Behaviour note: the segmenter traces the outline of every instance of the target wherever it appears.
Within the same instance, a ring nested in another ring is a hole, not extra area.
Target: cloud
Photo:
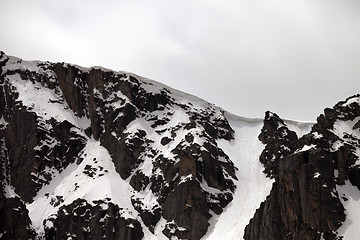
[[[131,71],[201,97],[239,115],[254,117],[262,117],[265,110],[277,111],[280,116],[302,120],[313,120],[326,107],[359,91],[360,35],[360,2],[353,0],[309,0],[297,1],[275,0],[231,0],[224,2],[219,0],[167,1],[163,0],[145,1],[137,0],[127,1],[87,1],[3,0],[0,4],[3,13],[0,28],[1,33],[0,44],[5,52],[27,59],[35,59],[70,62],[85,66],[99,65],[117,70]]]

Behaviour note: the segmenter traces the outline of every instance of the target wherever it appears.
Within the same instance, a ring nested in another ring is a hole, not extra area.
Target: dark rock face
[[[287,156],[281,160],[279,172],[270,194],[266,200],[256,212],[255,216],[250,222],[245,231],[244,239],[320,239],[322,235],[326,239],[337,239],[334,233],[345,219],[344,209],[338,197],[335,185],[334,174],[334,162],[332,154],[319,150],[310,150]]]
[[[75,161],[77,155],[84,146],[84,139],[71,129],[74,126],[68,122],[57,123],[54,121],[49,121],[43,124],[52,124],[52,130],[39,127],[42,123],[38,122],[33,114],[29,113],[22,108],[18,110],[12,111],[12,115],[4,134],[5,146],[9,165],[5,167],[9,169],[11,181],[17,192],[25,201],[31,201],[36,194],[37,190],[41,188],[48,181],[52,180],[52,173],[46,171],[46,168],[53,168],[61,171],[71,163]]]
[[[4,157],[3,161],[5,172],[5,177],[16,188],[16,192],[20,195],[22,199],[28,202],[32,200],[36,193],[41,187],[52,179],[52,173],[45,170],[47,168],[52,168],[61,171],[71,163],[75,161],[77,155],[84,146],[84,138],[74,131],[75,126],[67,121],[58,122],[54,119],[45,120],[39,117],[32,111],[31,107],[27,107],[17,100],[18,94],[4,76],[1,76],[0,97],[2,104],[0,115],[7,123],[0,132],[0,138],[3,142],[3,146],[1,150]],[[33,81],[40,80],[42,84],[46,84],[42,76],[36,75],[32,73],[15,69],[7,73],[11,76],[18,74],[26,79],[28,77]]]
[[[28,211],[24,205],[19,198],[6,198],[3,194],[0,197],[0,233],[1,239],[35,239],[35,233],[31,227],[31,222],[28,215]]]
[[[267,111],[265,114],[264,124],[259,137],[260,141],[265,144],[265,148],[262,153],[260,157],[260,162],[264,165],[265,169],[264,173],[268,176],[274,178],[278,174],[279,170],[279,159],[292,153],[297,149],[297,144],[298,138],[295,132],[289,130],[283,120],[279,118],[279,116],[274,113]]]
[[[80,239],[141,239],[144,235],[142,228],[147,227],[152,233],[162,216],[167,222],[163,230],[165,236],[199,240],[207,231],[212,210],[215,214],[220,214],[231,201],[235,190],[236,170],[233,163],[217,144],[218,139],[231,141],[234,137],[234,131],[230,126],[222,110],[206,103],[199,107],[170,90],[131,74],[115,72],[97,68],[85,69],[64,63],[30,62],[7,56],[1,51],[0,62],[0,147],[1,152],[0,161],[2,171],[0,177],[2,189],[11,186],[24,203],[20,202],[22,207],[33,202],[40,190],[49,185],[55,177],[62,174],[69,166],[80,165],[84,160],[87,143],[91,140],[97,140],[109,152],[113,166],[122,179],[128,181],[132,188],[131,203],[138,215],[139,221],[134,218],[125,218],[121,216],[121,206],[111,203],[112,198],[106,202],[88,202],[84,199],[79,199],[65,206],[66,195],[44,196],[48,199],[55,199],[50,203],[52,208],[61,207],[58,211],[47,217],[42,224],[44,232],[32,230],[28,213],[24,211],[19,218],[18,225],[13,222],[3,225],[7,229],[28,229],[16,233],[29,238],[65,239],[73,235]],[[93,180],[104,175],[108,172],[98,168],[95,164],[86,164],[82,173]],[[4,206],[13,200],[3,194],[0,205]],[[148,192],[155,201],[149,206],[143,192]],[[4,210],[1,215],[3,220],[13,216],[13,212]],[[215,193],[205,191],[204,186],[220,190]],[[24,99],[24,94],[31,90],[35,93],[29,96]],[[82,187],[76,184],[73,192]],[[32,97],[38,93],[40,98]],[[49,96],[43,100],[40,96]],[[62,118],[62,111],[67,117]],[[105,203],[106,209],[101,208]]]
[[[360,96],[355,96],[335,105],[333,109],[325,109],[324,115],[320,115],[310,133],[305,135],[299,139],[282,126],[284,134],[279,134],[280,130],[279,125],[284,125],[278,117],[267,113],[262,131],[259,138],[266,146],[259,160],[265,165],[265,173],[276,179],[270,194],[257,211],[245,230],[244,239],[343,239],[338,235],[337,230],[345,219],[344,208],[340,200],[336,186],[345,184],[345,180],[350,180],[351,183],[359,188],[359,165],[358,158],[355,153],[360,146],[357,132],[343,132],[342,128],[345,126],[356,131],[357,120],[360,116],[359,105],[356,100]],[[281,151],[282,146],[287,146],[287,151]],[[278,136],[286,136],[285,140]]]
[[[172,223],[173,219],[175,223],[183,229],[174,227],[173,223],[167,225],[163,232],[167,237],[176,236],[179,238],[191,239],[199,239],[206,233],[208,225],[208,219],[210,218],[210,214],[208,213],[209,207],[206,201],[205,195],[200,187],[199,182],[192,180],[180,184],[169,194],[164,203],[163,208],[163,217]]]
[[[121,209],[117,206],[104,200],[100,200],[93,203],[96,205],[91,205],[84,200],[78,199],[69,205],[64,206],[60,208],[57,215],[53,217],[50,217],[44,221],[45,231],[45,239],[66,239],[70,237],[76,236],[77,239],[109,239],[132,240],[142,239],[144,235],[142,231],[140,223],[138,221],[131,219],[126,219],[120,216]]]

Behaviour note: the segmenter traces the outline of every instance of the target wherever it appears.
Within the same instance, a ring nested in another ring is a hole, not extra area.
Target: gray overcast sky
[[[235,114],[247,117],[263,117],[266,110],[274,111],[284,118],[314,121],[326,106],[330,107],[349,96],[360,92],[360,1],[354,0],[163,0],[93,1],[89,0],[0,0],[0,49],[9,55],[13,55],[28,60],[44,60],[74,63],[86,67],[97,65],[116,70],[129,71],[158,81],[180,90],[193,94],[217,105]]]

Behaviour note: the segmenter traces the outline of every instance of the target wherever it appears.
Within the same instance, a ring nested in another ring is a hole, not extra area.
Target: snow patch
[[[298,122],[290,120],[284,120],[285,123],[289,130],[293,131],[297,134],[298,138],[299,138],[306,134],[310,132],[311,129],[314,124],[313,122]]]
[[[3,119],[3,115],[0,119],[0,125],[3,125],[4,129],[8,124],[8,122],[6,122],[4,118]]]
[[[40,117],[45,120],[49,120],[53,118],[60,122],[66,120],[78,127],[82,129],[86,129],[90,124],[90,120],[84,117],[80,118],[74,115],[74,114],[70,109],[66,102],[60,103],[62,100],[58,94],[56,94],[54,90],[44,87],[40,83],[28,81],[23,81],[18,73],[12,75],[6,76],[7,80],[14,86],[19,94],[19,96],[17,100],[22,102],[24,106],[28,107],[31,111],[36,113]]]
[[[106,198],[110,198],[112,202],[122,208],[121,215],[126,218],[138,218],[138,214],[134,209],[131,203],[131,198],[133,191],[129,183],[121,178],[119,174],[116,172],[115,167],[107,150],[101,146],[99,142],[92,139],[89,139],[87,144],[84,149],[80,158],[83,158],[82,162],[78,165],[74,163],[68,166],[64,171],[56,174],[50,184],[43,187],[38,193],[33,202],[26,205],[35,231],[39,233],[44,231],[43,221],[53,214],[56,214],[61,206],[70,204],[75,200],[79,198],[84,199],[90,204],[97,200],[101,200]]]
[[[324,136],[323,135],[318,133],[319,132],[313,132],[314,139],[320,139]]]
[[[316,145],[312,144],[310,145],[304,145],[303,148],[296,150],[295,153],[297,153],[310,150],[311,149],[316,147]]]
[[[195,179],[193,175],[191,174],[190,174],[186,176],[181,176],[180,181],[178,184],[179,185],[188,181]]]
[[[7,183],[4,187],[4,191],[6,199],[7,198],[17,197],[21,198],[20,197],[17,193],[16,195],[15,189],[12,185],[8,184]]]
[[[339,235],[343,236],[345,240],[346,239],[357,239],[360,235],[360,207],[359,209],[360,203],[360,192],[358,188],[354,186],[347,180],[344,185],[340,186],[338,185],[336,186],[341,202],[345,208],[346,219],[338,230]]]
[[[356,138],[360,138],[360,131],[356,130],[353,130],[353,126],[360,120],[360,117],[356,117],[354,120],[350,120],[346,121],[338,120],[335,121],[334,126],[332,132],[338,136],[343,139],[345,136],[345,134],[349,134],[349,133],[353,134]]]

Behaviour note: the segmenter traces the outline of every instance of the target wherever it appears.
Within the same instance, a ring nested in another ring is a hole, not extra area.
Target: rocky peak
[[[272,178],[278,175],[279,171],[279,159],[280,159],[292,153],[296,150],[298,138],[296,133],[290,130],[285,123],[277,114],[267,111],[265,114],[264,123],[261,132],[259,136],[259,140],[264,144],[265,144],[265,148],[262,153],[260,157],[260,161],[265,167],[264,173],[268,176]]]
[[[347,200],[344,194],[342,196],[338,193],[347,180],[359,188],[359,172],[360,134],[357,125],[360,118],[359,105],[359,95],[349,98],[345,101],[340,102],[333,107],[325,109],[324,114],[320,115],[309,134],[305,135],[298,140],[294,137],[292,142],[288,138],[284,142],[291,142],[291,151],[273,158],[277,163],[278,174],[270,194],[257,211],[245,230],[244,239],[343,239],[338,230],[346,219],[344,204]],[[284,143],[283,139],[279,138],[279,134],[277,130],[281,124],[275,125],[279,121],[273,120],[271,125],[265,117],[263,130],[259,137],[261,139],[268,139],[263,143],[267,144],[261,156],[266,155],[272,139],[276,139],[276,143]],[[263,161],[266,170],[268,163]]]

